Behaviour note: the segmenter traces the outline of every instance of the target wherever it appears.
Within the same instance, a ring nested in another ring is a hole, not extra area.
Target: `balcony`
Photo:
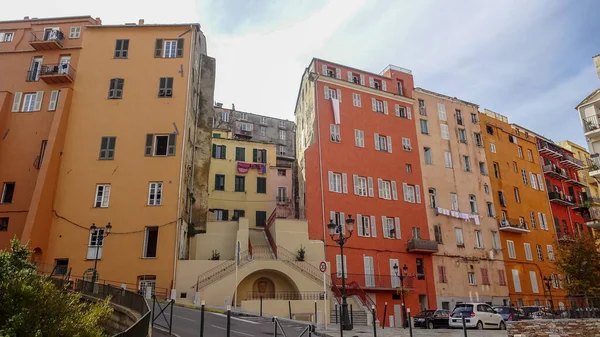
[[[529,233],[530,231],[526,223],[525,222],[521,223],[520,224],[520,220],[514,219],[502,219],[500,220],[499,221],[499,230],[504,232],[521,233]]]
[[[590,208],[584,209],[581,210],[581,214],[584,220],[586,226],[596,229],[600,229],[600,206],[591,206]],[[600,200],[599,200],[595,202],[592,200],[593,203],[600,204]],[[594,198],[597,199],[599,198]]]
[[[47,50],[57,50],[63,48],[64,35],[62,31],[58,30],[47,29],[42,31],[31,32],[29,41],[31,46],[36,50],[40,51]]]
[[[253,124],[248,122],[236,121],[235,124],[234,131],[234,135],[238,137],[238,138],[242,138],[249,139],[253,137]]]
[[[593,178],[600,178],[600,154],[596,153],[592,153],[590,157],[590,160],[588,164],[589,175]],[[595,180],[593,179],[589,181],[593,182]]]
[[[561,192],[549,192],[548,195],[550,202],[556,203],[556,204],[564,206],[574,206],[575,202],[571,196],[565,195]]]
[[[561,159],[560,163],[565,167],[577,170],[582,170],[584,167],[583,161],[577,159],[570,155],[563,153],[562,159]]]
[[[568,177],[567,178],[566,182],[580,187],[586,187],[587,185],[581,181],[578,175],[576,174],[573,175]]]
[[[566,170],[563,169],[558,167],[554,164],[548,164],[542,166],[542,170],[544,174],[545,175],[549,175],[555,178],[560,179],[565,179],[567,178],[567,174]]]
[[[584,128],[584,132],[585,136],[592,136],[593,134],[597,134],[600,129],[600,119],[598,115],[593,115],[595,116],[590,116],[582,119],[583,124]]]
[[[68,63],[63,63],[59,64],[43,64],[40,71],[39,78],[45,82],[49,84],[62,83],[71,83],[74,81],[76,72],[73,66]]]
[[[364,288],[382,290],[399,290],[400,286],[400,281],[397,275],[381,274],[375,274],[346,273],[346,284],[348,288],[353,288],[353,287],[362,289]],[[404,280],[404,288],[406,292],[412,291],[415,287],[415,281],[426,280],[426,275],[423,273],[416,273],[412,274],[410,273]],[[341,273],[338,274],[334,272],[331,276],[334,286],[341,287]]]
[[[561,148],[554,144],[538,139],[537,146],[539,153],[550,157],[560,159],[562,156],[562,152]]]
[[[413,253],[438,253],[438,242],[434,240],[410,239],[412,240],[408,240],[408,244],[407,251]]]

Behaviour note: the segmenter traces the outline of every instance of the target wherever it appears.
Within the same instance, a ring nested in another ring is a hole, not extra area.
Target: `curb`
[[[158,327],[153,327],[152,329],[154,330],[155,329],[163,332],[167,334],[169,334],[168,330],[165,329],[157,326]],[[182,337],[177,334],[172,332],[171,332],[170,336],[180,337]]]

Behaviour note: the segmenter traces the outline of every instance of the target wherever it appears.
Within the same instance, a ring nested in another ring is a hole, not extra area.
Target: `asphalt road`
[[[262,317],[255,317],[235,316],[231,315],[231,337],[265,337],[274,335],[274,326],[270,318]],[[200,336],[200,310],[174,306],[172,318],[172,333],[184,337],[196,337]],[[204,333],[204,337],[226,337],[227,318],[225,314],[205,312]],[[286,321],[281,321],[281,328],[285,331],[288,336],[298,336],[306,326],[305,324]],[[172,317],[166,312],[165,317],[159,316],[155,322],[163,326],[167,326],[165,319],[169,320]],[[278,335],[281,336],[281,331]]]

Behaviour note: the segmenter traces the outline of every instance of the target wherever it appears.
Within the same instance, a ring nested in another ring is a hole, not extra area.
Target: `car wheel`
[[[504,321],[501,321],[499,325],[499,330],[506,330],[506,325]]]
[[[480,321],[478,321],[476,327],[477,330],[483,330],[484,328],[483,323]]]
[[[434,329],[434,325],[433,322],[429,321],[427,325],[428,329]]]

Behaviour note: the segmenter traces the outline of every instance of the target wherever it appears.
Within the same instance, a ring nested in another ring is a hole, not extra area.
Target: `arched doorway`
[[[237,288],[238,296],[236,303],[240,305],[243,300],[254,300],[258,299],[262,296],[263,299],[287,299],[289,300],[298,299],[300,292],[295,282],[288,276],[280,271],[268,269],[264,269],[253,272],[240,281]]]

